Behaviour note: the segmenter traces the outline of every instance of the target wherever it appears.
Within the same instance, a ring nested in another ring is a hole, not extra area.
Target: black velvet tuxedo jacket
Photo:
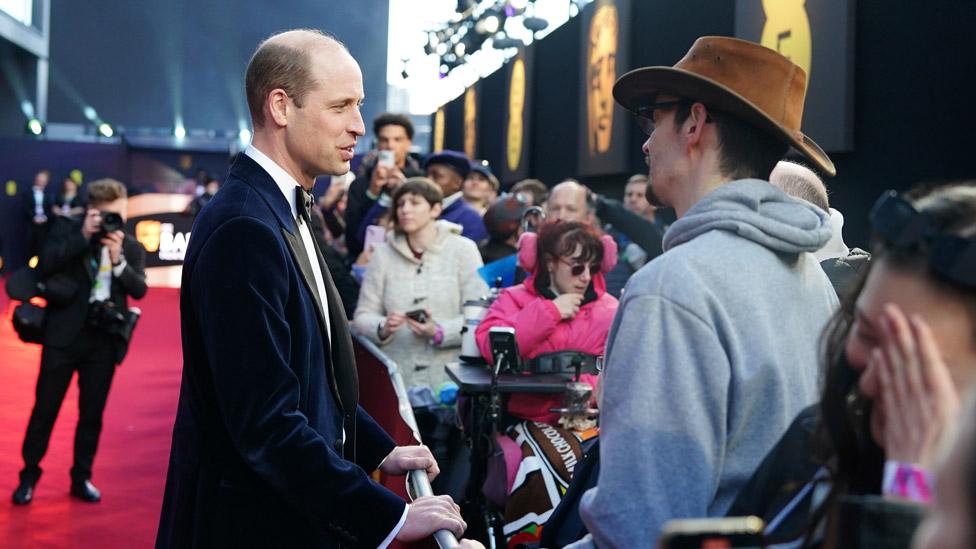
[[[290,206],[271,176],[247,155],[239,154],[222,188],[196,218],[183,269],[181,311],[184,369],[156,547],[376,547],[399,522],[406,502],[368,478],[394,447],[394,442],[358,405],[358,383],[352,343],[340,298],[320,254],[308,259]],[[327,295],[318,297],[309,261],[319,261]],[[325,334],[319,299],[326,301],[332,340]]]
[[[64,218],[54,218],[40,256],[39,266],[41,277],[48,289],[44,294],[48,301],[46,315],[44,344],[52,347],[63,348],[71,344],[78,336],[85,324],[88,312],[90,295],[97,269],[93,261],[98,262],[101,258],[100,249],[92,246],[81,232],[81,221]],[[141,299],[147,291],[144,269],[145,261],[145,249],[137,240],[126,234],[122,249],[127,265],[119,276],[112,279],[109,299],[119,311],[127,311],[128,297]]]

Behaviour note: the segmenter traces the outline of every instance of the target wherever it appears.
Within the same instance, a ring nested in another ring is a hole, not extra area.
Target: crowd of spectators
[[[674,519],[756,515],[764,520],[767,542],[818,547],[908,547],[963,547],[976,544],[971,518],[976,501],[972,456],[976,446],[976,400],[967,401],[976,370],[976,191],[967,183],[883,195],[869,212],[847,212],[847,216],[869,216],[875,234],[869,253],[843,241],[844,214],[832,207],[822,175],[833,175],[833,163],[798,130],[802,106],[789,86],[743,87],[744,99],[695,85],[648,85],[655,74],[636,71],[618,81],[614,98],[635,115],[648,136],[643,149],[651,171],[628,178],[619,199],[598,194],[579,181],[500,181],[487,162],[448,149],[415,155],[410,117],[386,112],[372,121],[375,144],[354,173],[335,178],[313,206],[310,225],[354,327],[398,364],[424,437],[444,472],[435,490],[460,498],[464,486],[463,441],[455,410],[457,390],[443,367],[458,359],[465,324],[464,305],[491,295],[493,265],[508,264],[515,274],[502,285],[475,333],[484,361],[491,364],[490,328],[512,327],[522,358],[530,363],[568,352],[584,364],[576,382],[588,383],[599,418],[599,439],[560,419],[561,396],[515,395],[506,400],[503,438],[522,444],[532,426],[548,425],[587,444],[576,450],[581,463],[565,494],[538,508],[531,537],[509,535],[509,542],[578,547],[646,547]],[[66,177],[55,201],[45,189],[51,174],[42,170],[24,200],[30,254],[39,256],[52,218],[78,218],[87,210],[75,179]],[[739,41],[701,38],[691,50],[714,49],[762,83],[791,62],[757,53]],[[195,216],[220,189],[217,179],[207,179],[186,212]],[[762,110],[770,103],[789,105],[790,115],[772,123]],[[679,62],[685,71],[708,73],[691,55]],[[28,464],[26,479],[37,482],[39,456]],[[785,158],[791,144],[809,165]],[[76,481],[87,482],[91,470],[81,466]]]

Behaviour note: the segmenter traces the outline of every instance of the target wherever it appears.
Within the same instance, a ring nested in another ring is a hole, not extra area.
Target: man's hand
[[[485,549],[485,546],[479,542],[475,540],[467,539],[460,539],[458,547],[460,549]]]
[[[87,210],[86,216],[82,224],[81,231],[86,240],[90,240],[100,229],[102,220],[100,211],[93,208]]]
[[[583,298],[583,294],[571,293],[565,293],[554,299],[553,302],[560,314],[561,319],[563,320],[575,317],[579,310]]]
[[[394,166],[395,167],[388,168],[388,171],[386,179],[385,188],[390,194],[406,180],[406,177],[400,169]]]
[[[395,448],[381,464],[379,470],[388,475],[400,476],[414,470],[421,470],[426,471],[429,480],[434,480],[440,471],[435,459],[426,445],[418,446],[400,446]]]
[[[435,532],[441,530],[447,530],[451,532],[459,539],[468,527],[461,517],[459,507],[455,504],[450,496],[428,496],[419,498],[409,504],[406,520],[395,539],[405,542],[417,541],[429,537]]]
[[[121,231],[113,231],[100,240],[101,244],[107,248],[109,252],[110,261],[113,266],[120,263],[122,251],[122,246],[124,238],[124,233]]]

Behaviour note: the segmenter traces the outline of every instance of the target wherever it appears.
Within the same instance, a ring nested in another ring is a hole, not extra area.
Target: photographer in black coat
[[[128,295],[138,299],[146,294],[144,247],[123,231],[127,201],[125,186],[116,180],[104,179],[89,184],[89,207],[83,219],[57,218],[41,252],[39,269],[47,302],[43,348],[35,400],[22,449],[25,465],[20,474],[20,483],[13,495],[14,504],[27,504],[32,500],[34,487],[42,472],[39,464],[46,451],[53,426],[74,372],[78,371],[79,417],[75,435],[71,495],[89,503],[100,501],[100,493],[90,481],[93,461],[102,425],[102,414],[116,366],[124,357],[138,314],[127,306]]]

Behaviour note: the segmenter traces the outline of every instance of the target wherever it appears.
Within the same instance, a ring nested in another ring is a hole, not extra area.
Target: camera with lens
[[[100,211],[102,221],[98,232],[93,237],[96,242],[101,240],[108,234],[115,231],[121,231],[124,227],[124,222],[120,214],[108,211]]]
[[[118,336],[127,342],[131,336],[139,317],[138,309],[131,309],[127,311],[120,311],[111,301],[92,301],[89,306],[86,325],[107,334]]]

